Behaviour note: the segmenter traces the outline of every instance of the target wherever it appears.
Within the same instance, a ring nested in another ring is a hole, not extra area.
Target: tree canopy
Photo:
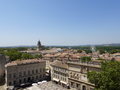
[[[33,59],[33,56],[31,54],[27,53],[23,53],[21,57],[23,59]]]
[[[87,62],[91,61],[91,58],[89,57],[83,57],[81,58],[82,62]]]
[[[42,57],[41,53],[40,55],[37,54],[33,57],[36,58],[42,58]]]
[[[100,49],[99,52],[101,54],[105,53],[105,50],[104,49]]]
[[[95,90],[120,90],[120,62],[116,61],[110,61],[106,62],[102,62],[101,67],[101,71],[99,72],[92,71],[87,73],[87,75],[89,82],[93,83],[94,85],[95,83]]]
[[[77,50],[78,53],[82,53],[82,50]]]

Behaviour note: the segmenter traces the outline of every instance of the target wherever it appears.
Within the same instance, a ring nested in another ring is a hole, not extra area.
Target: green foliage
[[[42,58],[42,57],[41,53],[39,56],[38,54],[33,57],[35,58]]]
[[[31,50],[37,50],[35,48],[31,48]]]
[[[33,59],[33,56],[32,55],[27,53],[23,53],[21,57],[21,59]]]
[[[77,50],[78,53],[82,53],[82,50]]]
[[[8,56],[9,56],[10,61],[18,60],[23,59],[32,59],[33,57],[31,54],[18,52],[18,51],[25,50],[28,48],[20,47],[18,48],[11,48],[13,49],[9,48],[0,48],[0,53],[4,54]],[[5,49],[7,52],[4,52]]]
[[[81,58],[82,62],[87,62],[91,61],[91,58],[89,57],[83,57]]]
[[[117,50],[115,49],[108,52],[111,54],[117,53]]]
[[[41,50],[49,50],[49,47],[45,47]]]
[[[100,49],[99,52],[101,54],[105,53],[105,50],[104,49]]]
[[[8,52],[4,52],[5,55],[9,56],[10,61],[13,61],[21,58],[22,53],[17,51],[16,49],[9,49]]]
[[[102,62],[101,67],[102,72],[101,70],[101,72],[97,72],[93,71],[87,73],[87,75],[89,82],[93,83],[94,85],[95,83],[95,90],[120,90],[120,62],[116,61],[110,61],[106,62]]]
[[[100,58],[99,58],[96,60],[105,60]]]
[[[120,52],[120,46],[96,46],[97,51],[98,50],[103,49],[103,50],[108,52],[112,50],[117,50],[117,52]],[[90,50],[90,46],[86,46],[82,47],[83,46],[79,47],[72,47],[72,49],[76,49],[85,50]]]
[[[88,55],[88,53],[92,53],[93,52],[89,49],[86,49],[85,51]]]
[[[17,51],[23,51],[28,49],[25,47],[19,47],[15,49],[19,50]]]

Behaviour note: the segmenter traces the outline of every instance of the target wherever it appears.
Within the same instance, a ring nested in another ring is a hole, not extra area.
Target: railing
[[[98,62],[85,62],[75,61],[77,62],[73,61],[67,61],[67,63],[76,64],[85,65],[89,66],[100,67],[100,64],[102,63]]]

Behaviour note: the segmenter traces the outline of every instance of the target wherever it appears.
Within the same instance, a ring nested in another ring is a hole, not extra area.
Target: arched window
[[[86,90],[86,86],[83,85],[82,90]]]

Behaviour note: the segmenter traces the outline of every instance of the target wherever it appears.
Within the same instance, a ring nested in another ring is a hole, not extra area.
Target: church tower
[[[42,47],[41,44],[40,39],[37,44],[37,50],[38,52],[41,48]]]

